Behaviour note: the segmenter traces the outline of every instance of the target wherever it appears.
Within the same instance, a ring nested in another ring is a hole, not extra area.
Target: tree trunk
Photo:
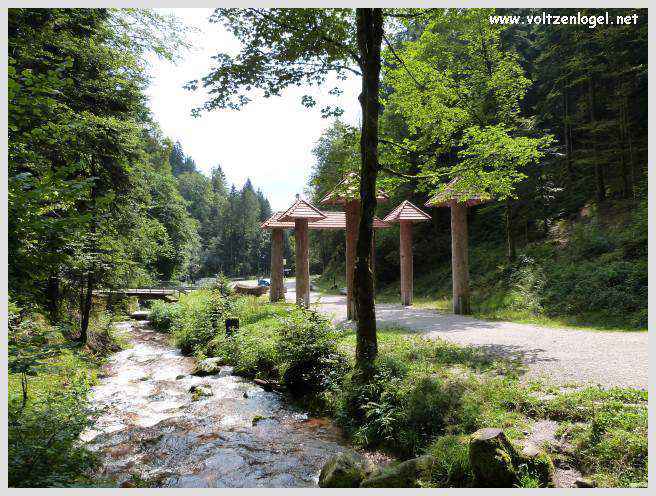
[[[270,301],[273,302],[284,300],[284,289],[283,254],[283,229],[278,228],[272,229],[271,236],[271,264],[270,297]]]
[[[564,86],[563,91],[563,133],[565,149],[565,167],[567,179],[571,184],[573,179],[572,160],[571,154],[570,135],[569,110],[569,94],[566,86]]]
[[[296,252],[296,301],[297,305],[305,308],[309,308],[310,298],[309,257],[309,246],[308,219],[295,219],[295,226]]]
[[[456,314],[470,314],[469,274],[468,255],[467,205],[463,203],[454,202],[451,203],[451,226],[452,248],[452,274],[453,312]]]
[[[509,262],[514,262],[516,258],[516,247],[514,235],[514,214],[512,202],[509,198],[508,200],[507,198],[505,206],[505,214],[506,234],[507,254],[507,258]]]
[[[595,98],[594,83],[591,77],[588,79],[589,89],[589,109],[591,129],[591,136],[593,151],[596,188],[596,194],[598,202],[601,203],[606,200],[605,181],[603,167],[599,160],[599,156],[596,143],[596,131],[595,129],[596,121],[594,109],[595,109]]]
[[[376,183],[378,168],[379,89],[380,85],[381,49],[383,30],[383,18],[381,9],[358,8],[356,12],[357,30],[357,40],[362,71],[362,91],[359,98],[362,110],[362,126],[360,144],[361,163],[360,182],[360,199],[361,211],[356,251],[356,259],[354,280],[357,320],[356,364],[362,370],[369,370],[371,365],[377,354],[377,343],[373,277],[370,261],[373,232],[373,219],[377,205],[376,194]]]
[[[87,276],[87,281],[81,318],[80,336],[79,341],[86,344],[88,337],[88,329],[92,304],[92,294],[94,285],[93,266]]]

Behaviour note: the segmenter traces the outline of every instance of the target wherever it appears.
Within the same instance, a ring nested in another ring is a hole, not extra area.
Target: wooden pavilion
[[[430,216],[426,213],[407,200],[405,200],[384,218],[384,221],[388,223],[397,222],[400,224],[400,280],[401,298],[403,306],[408,306],[412,305],[413,293],[413,264],[412,241],[412,223],[430,220]]]
[[[346,212],[339,212],[321,211],[305,200],[298,199],[287,211],[280,211],[273,213],[271,217],[261,224],[261,228],[271,230],[271,277],[270,298],[272,302],[284,300],[283,236],[283,229],[295,229],[296,237],[296,301],[298,305],[309,306],[309,245],[307,237],[303,232],[308,230],[339,229],[347,229]],[[378,229],[390,226],[375,216],[374,221],[374,228]],[[297,220],[306,220],[306,227],[302,221],[297,226]],[[298,289],[302,288],[303,293]]]
[[[461,178],[456,177],[447,184],[444,189],[431,198],[425,205],[431,207],[450,207],[451,211],[452,270],[452,290],[453,310],[454,314],[471,314],[470,304],[468,248],[467,208],[491,200],[491,196],[485,192],[465,190],[457,186]]]

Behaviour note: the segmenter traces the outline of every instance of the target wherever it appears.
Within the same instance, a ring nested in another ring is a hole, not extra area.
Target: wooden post
[[[283,244],[283,228],[275,228],[271,230],[271,260],[270,301],[273,302],[284,300]]]
[[[346,242],[346,271],[347,293],[347,319],[352,320],[357,320],[354,295],[353,291],[356,247],[358,235],[358,230],[360,205],[359,200],[351,200],[345,204]]]
[[[309,260],[308,219],[295,219],[295,236],[296,258],[296,302],[298,306],[308,308],[310,301],[310,285]]]
[[[456,314],[470,314],[469,276],[468,255],[467,204],[452,201],[451,204],[451,226],[452,248],[452,264],[453,312]]]
[[[400,221],[400,267],[401,289],[401,298],[403,306],[408,306],[412,305],[413,293],[413,265],[412,242],[412,223],[408,221]]]

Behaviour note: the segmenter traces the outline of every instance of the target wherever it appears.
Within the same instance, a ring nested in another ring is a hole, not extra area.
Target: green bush
[[[180,299],[178,312],[172,321],[171,330],[175,345],[179,347],[184,354],[205,353],[207,345],[219,333],[225,333],[225,319],[233,315],[235,303],[232,298],[222,296],[218,291],[208,290],[198,290]]]
[[[150,324],[155,330],[162,332],[170,332],[171,329],[175,320],[179,318],[181,314],[181,308],[179,304],[168,303],[158,300],[152,302],[149,316]]]
[[[224,333],[218,334],[210,343],[207,350],[208,356],[220,357],[225,363],[233,364],[235,373],[250,378],[269,378],[278,379],[279,375],[278,367],[279,363],[277,348],[280,335],[281,322],[275,317],[270,317],[254,323],[241,326],[238,332],[230,338],[226,338]]]
[[[291,393],[297,396],[304,396],[327,390],[332,386],[340,382],[348,367],[348,361],[344,354],[339,351],[338,346],[339,334],[329,320],[313,311],[302,309],[296,309],[282,319],[281,334],[277,347],[280,372],[282,382]]]
[[[78,438],[83,429],[89,425],[90,413],[86,399],[89,389],[89,383],[84,375],[79,375],[69,369],[66,374],[68,384],[63,388],[54,382],[37,391],[32,390],[33,396],[23,408],[19,399],[10,397],[8,408],[8,428],[9,487],[48,487],[69,485],[84,476],[86,471],[95,465],[96,461],[93,454],[88,451],[84,445],[79,443]]]

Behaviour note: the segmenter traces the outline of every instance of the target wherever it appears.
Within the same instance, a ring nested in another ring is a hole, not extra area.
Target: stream
[[[316,487],[321,466],[333,454],[350,449],[340,430],[327,419],[313,418],[289,405],[279,393],[266,391],[250,381],[233,375],[230,367],[224,367],[218,375],[199,377],[191,375],[194,362],[169,344],[169,336],[150,329],[146,322],[118,324],[129,331],[131,347],[113,355],[105,367],[104,374],[91,393],[92,406],[100,412],[93,425],[82,433],[81,439],[100,456],[101,464],[95,476],[109,479],[124,487],[134,485],[136,481],[156,487]],[[195,398],[190,390],[196,385],[212,395]]]

